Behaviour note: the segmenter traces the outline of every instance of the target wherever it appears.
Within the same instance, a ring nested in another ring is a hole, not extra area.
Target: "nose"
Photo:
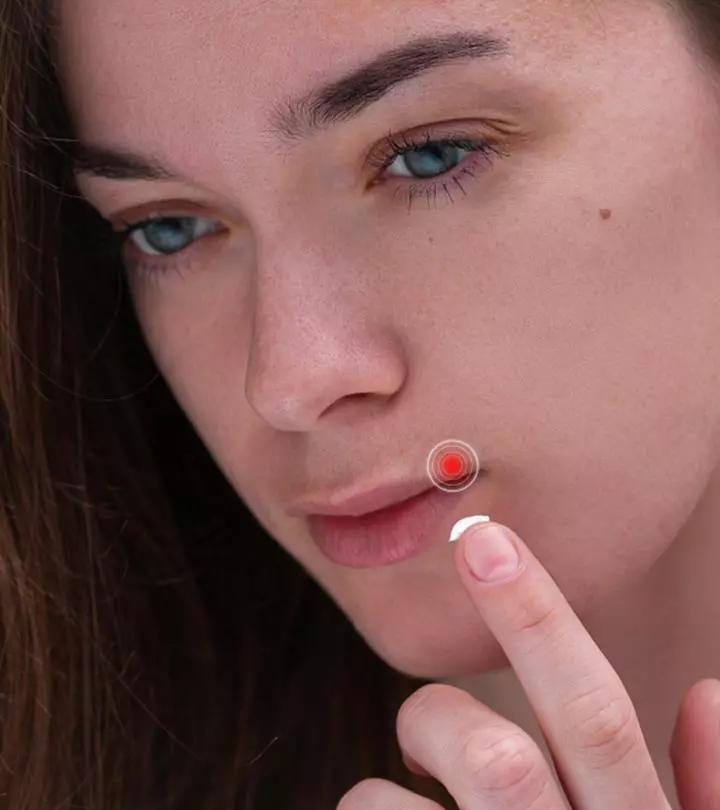
[[[309,431],[329,420],[357,420],[359,411],[368,416],[401,389],[407,374],[407,358],[401,338],[393,324],[382,313],[382,290],[372,287],[372,273],[358,267],[360,259],[348,256],[347,244],[310,243],[306,233],[300,244],[294,244],[286,229],[271,249],[258,250],[253,317],[246,371],[245,395],[252,409],[271,426],[283,431]],[[396,310],[386,307],[388,314]]]

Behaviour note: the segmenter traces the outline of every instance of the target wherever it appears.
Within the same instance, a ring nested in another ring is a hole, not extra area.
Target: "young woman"
[[[720,2],[716,0],[459,0],[412,2],[113,0],[3,0],[0,13],[0,806],[9,810],[381,810],[707,809],[720,805],[720,377]],[[428,458],[446,440],[476,452],[481,473],[462,492],[445,492],[428,478]],[[481,583],[465,557],[499,563],[501,549],[486,531],[503,525],[521,566],[496,584]],[[492,521],[448,544],[455,520],[488,514]],[[431,493],[394,512],[357,516],[424,491]]]

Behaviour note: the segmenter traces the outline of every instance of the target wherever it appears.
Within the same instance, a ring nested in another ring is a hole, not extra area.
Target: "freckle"
[[[600,213],[601,217],[605,220],[609,219],[612,213],[610,209],[600,209]]]

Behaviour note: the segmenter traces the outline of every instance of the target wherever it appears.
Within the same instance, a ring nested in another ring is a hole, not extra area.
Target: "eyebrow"
[[[383,52],[351,72],[298,98],[286,99],[274,108],[270,116],[270,131],[282,141],[289,143],[308,138],[328,127],[355,117],[398,85],[432,69],[460,60],[498,58],[511,52],[509,40],[488,32],[459,31],[451,33],[415,38],[404,44]],[[137,180],[185,181],[152,156],[76,142],[72,145],[74,174],[85,174],[112,179]]]

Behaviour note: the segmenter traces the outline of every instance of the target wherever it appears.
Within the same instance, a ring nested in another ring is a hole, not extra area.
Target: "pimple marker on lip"
[[[456,541],[468,527],[476,523],[485,522],[489,522],[490,520],[489,516],[481,515],[472,515],[458,520],[454,525],[451,530],[449,541],[451,543]]]

